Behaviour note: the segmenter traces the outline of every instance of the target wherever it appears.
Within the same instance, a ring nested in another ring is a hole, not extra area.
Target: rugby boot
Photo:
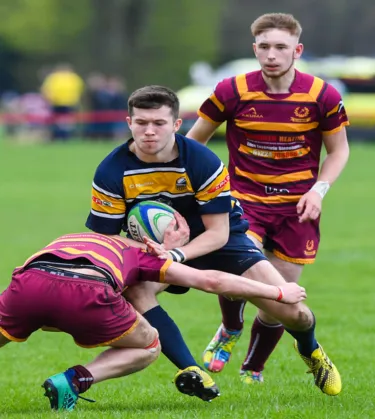
[[[220,326],[214,337],[206,348],[203,354],[203,360],[205,368],[212,372],[221,372],[230,359],[232,351],[234,347],[238,341],[242,333],[242,330],[236,331],[230,331],[226,330],[224,326],[220,324]]]
[[[198,397],[204,401],[210,401],[221,395],[219,389],[215,383],[207,373],[197,366],[192,366],[179,371],[178,371],[174,379],[174,382],[177,388],[181,393],[189,395]]]
[[[310,357],[303,356],[299,351],[297,341],[295,341],[294,346],[296,350],[309,369],[306,373],[312,373],[314,377],[315,385],[320,388],[321,391],[326,394],[332,396],[338,395],[341,391],[342,387],[341,377],[336,367],[332,362],[319,344],[318,348],[314,350]]]

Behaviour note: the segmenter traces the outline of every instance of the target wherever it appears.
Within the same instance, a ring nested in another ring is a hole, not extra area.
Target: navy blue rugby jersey
[[[146,163],[140,160],[129,148],[130,141],[116,148],[101,162],[96,171],[92,186],[92,193],[91,210],[85,226],[98,233],[113,235],[127,229],[126,223],[127,215],[131,208],[139,202],[147,200],[158,200],[171,206],[175,209],[186,219],[191,230],[191,240],[205,231],[201,216],[205,214],[230,213],[230,232],[246,232],[248,228],[248,222],[242,217],[243,211],[237,200],[231,197],[228,171],[220,159],[207,147],[176,133],[179,156],[173,161],[166,163]]]

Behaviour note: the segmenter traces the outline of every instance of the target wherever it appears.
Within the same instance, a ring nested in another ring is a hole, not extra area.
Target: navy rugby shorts
[[[258,262],[267,259],[246,234],[242,233],[232,233],[227,244],[222,248],[211,253],[186,262],[184,264],[191,267],[202,270],[217,270],[241,276],[246,271]],[[183,294],[187,292],[189,288],[171,285],[164,291],[175,294]]]

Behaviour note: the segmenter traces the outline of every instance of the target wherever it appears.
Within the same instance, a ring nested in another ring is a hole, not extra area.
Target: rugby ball
[[[170,223],[174,218],[174,214],[175,210],[171,207],[165,204],[155,201],[143,201],[132,208],[128,214],[127,223],[128,231],[132,238],[137,241],[142,242],[142,238],[146,236],[159,243],[163,243],[165,230]]]

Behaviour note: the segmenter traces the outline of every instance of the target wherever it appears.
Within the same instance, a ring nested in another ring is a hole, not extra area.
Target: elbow
[[[207,292],[208,293],[219,294],[221,290],[221,283],[220,278],[217,271],[209,270],[201,271],[202,273],[203,271],[205,276],[204,280],[203,291]]]

